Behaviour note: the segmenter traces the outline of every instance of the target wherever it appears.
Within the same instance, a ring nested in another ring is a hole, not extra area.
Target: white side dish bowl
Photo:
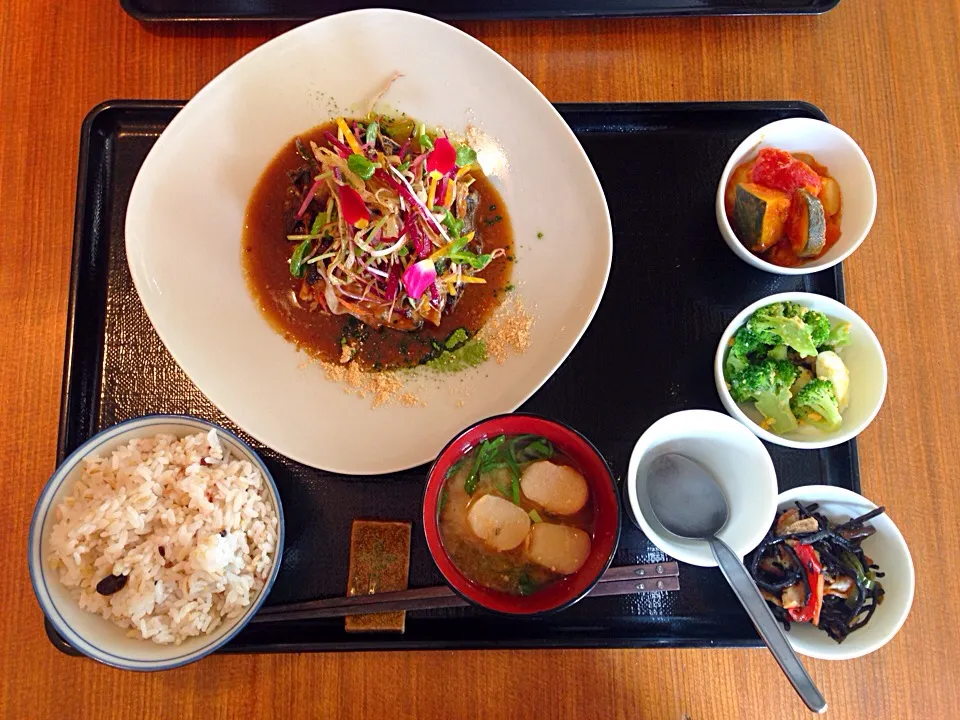
[[[216,77],[182,109],[154,145],[134,184],[126,216],[126,251],[133,280],[146,311],[164,344],[197,387],[228,417],[263,444],[298,462],[338,473],[371,475],[402,470],[432,460],[450,438],[476,420],[514,410],[546,381],[574,347],[594,315],[607,282],[612,256],[612,227],[604,194],[591,164],[571,130],[547,99],[509,63],[472,37],[439,21],[402,11],[370,9],[329,16],[294,29],[260,46]],[[500,364],[491,359],[463,377],[432,377],[413,390],[424,405],[384,405],[371,412],[371,399],[349,394],[267,323],[247,288],[240,260],[246,205],[257,182],[272,159],[291,138],[342,114],[361,116],[396,73],[400,73],[377,108],[404,112],[420,121],[469,137],[484,171],[501,194],[512,222],[518,259],[511,278],[527,311],[534,319],[527,351]],[[370,425],[391,429],[391,442],[371,447]]]
[[[915,588],[915,571],[908,547],[900,531],[888,514],[884,513],[868,522],[877,530],[875,534],[863,541],[862,547],[865,553],[886,575],[880,579],[884,590],[883,600],[866,626],[852,633],[841,643],[837,643],[824,632],[808,623],[794,623],[786,634],[796,652],[811,657],[828,660],[847,660],[861,657],[877,650],[889,642],[904,624],[912,604]],[[795,488],[781,493],[777,499],[778,511],[791,508],[796,500],[804,504],[819,503],[819,511],[835,522],[842,522],[875,509],[877,505],[855,492],[835,486],[815,485]]]
[[[716,217],[721,234],[732,251],[741,259],[754,267],[773,273],[788,275],[802,275],[830,268],[850,256],[863,242],[873,225],[877,208],[877,194],[875,178],[866,156],[853,139],[838,127],[822,121],[809,118],[789,118],[773,122],[760,128],[745,139],[732,154],[720,178],[716,199]],[[748,249],[737,237],[725,212],[724,195],[730,176],[737,167],[751,158],[763,147],[772,147],[795,153],[810,153],[820,165],[826,166],[840,187],[842,196],[841,237],[826,253],[797,267],[784,267],[768,262]]]
[[[631,456],[627,476],[627,486],[631,514],[646,536],[666,554],[683,562],[705,567],[716,567],[716,562],[706,542],[682,538],[667,531],[657,519],[650,506],[646,485],[648,468],[655,458],[664,453],[679,453],[698,463],[712,474],[725,495],[729,508],[729,519],[718,535],[741,558],[758,545],[768,530],[775,516],[777,481],[773,463],[763,444],[741,424],[720,413],[706,410],[686,410],[663,417],[648,428],[637,442]]]
[[[801,449],[819,449],[841,444],[859,435],[874,419],[882,406],[887,386],[887,369],[883,350],[875,334],[863,319],[847,306],[831,298],[811,293],[791,292],[768,296],[748,306],[733,319],[722,334],[715,355],[714,372],[717,391],[726,410],[763,440],[783,446]],[[724,377],[723,368],[730,341],[736,332],[756,310],[771,304],[784,301],[793,302],[824,313],[833,321],[850,322],[850,341],[839,353],[850,374],[849,406],[843,411],[841,427],[833,432],[825,432],[811,427],[801,428],[783,435],[778,435],[760,426],[762,416],[751,403],[736,403],[732,397]]]

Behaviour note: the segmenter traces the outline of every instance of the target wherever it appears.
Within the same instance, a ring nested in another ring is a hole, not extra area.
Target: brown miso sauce
[[[471,172],[476,179],[472,187],[479,195],[474,227],[486,254],[501,247],[507,255],[490,263],[479,275],[487,284],[467,284],[452,312],[445,312],[438,327],[426,322],[418,331],[404,332],[385,327],[373,330],[347,315],[328,315],[297,300],[302,280],[291,276],[288,262],[297,243],[286,240],[284,206],[291,184],[288,173],[304,165],[293,138],[277,153],[260,178],[247,205],[241,253],[243,266],[249,289],[265,318],[284,337],[311,355],[323,361],[338,363],[341,355],[341,337],[346,333],[354,334],[357,328],[367,329],[366,336],[354,360],[366,371],[416,366],[434,353],[434,343],[440,343],[461,326],[472,336],[479,331],[508,291],[514,258],[513,234],[510,220],[499,192],[478,169]],[[322,146],[324,130],[336,133],[336,124],[330,123],[315,128],[299,136],[307,148],[311,140]]]

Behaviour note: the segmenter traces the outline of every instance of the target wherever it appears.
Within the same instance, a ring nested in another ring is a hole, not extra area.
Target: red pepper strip
[[[299,209],[295,219],[299,220],[303,216],[322,183],[322,180],[316,180],[311,187],[305,197]]]
[[[389,302],[394,301],[397,297],[401,275],[401,265],[398,263],[392,263],[386,282],[385,295],[385,299]]]
[[[340,156],[345,158],[352,154],[352,151],[342,143],[329,131],[325,131],[324,136],[337,151]]]
[[[369,211],[364,201],[358,192],[349,186],[343,185],[338,185],[337,189],[340,202],[340,209],[344,219],[347,223],[361,228],[366,227],[369,223],[370,216]]]
[[[455,167],[456,159],[456,151],[449,139],[445,137],[438,137],[434,143],[434,147],[427,158],[427,168],[428,172],[436,171],[445,174],[450,170]]]
[[[810,590],[810,596],[805,606],[801,608],[790,608],[788,612],[792,620],[799,622],[810,622],[819,616],[819,612],[822,601],[822,592],[823,584],[818,580],[822,573],[822,567],[816,552],[811,546],[798,542],[793,548],[804,567],[807,576],[807,580]]]

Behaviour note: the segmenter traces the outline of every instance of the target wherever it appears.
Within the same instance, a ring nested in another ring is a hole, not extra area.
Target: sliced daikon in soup
[[[549,523],[536,523],[530,531],[526,548],[526,554],[528,558],[539,565],[559,574],[568,575],[575,573],[582,567],[590,555],[591,543],[589,535],[576,527]]]
[[[549,512],[558,515],[571,515],[580,511],[586,504],[589,494],[587,483],[583,476],[574,468],[567,465],[559,465],[546,460],[531,463],[525,468],[520,480],[521,490],[526,497]]]
[[[470,529],[489,547],[498,551],[506,551],[517,547],[524,541],[530,529],[531,520],[528,514],[520,507],[509,501],[491,494],[482,496],[471,504],[467,516]]]

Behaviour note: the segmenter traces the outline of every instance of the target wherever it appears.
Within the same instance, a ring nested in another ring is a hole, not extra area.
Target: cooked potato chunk
[[[520,507],[502,498],[492,495],[484,495],[472,503],[468,511],[468,523],[473,533],[492,549],[499,551],[508,551],[520,545],[526,537],[530,529],[531,520],[526,512]]]
[[[524,471],[520,481],[522,491],[524,495],[550,513],[558,515],[571,515],[582,509],[586,503],[589,495],[587,483],[583,476],[572,467],[560,465],[545,460],[532,463]]]
[[[530,531],[526,551],[528,558],[538,564],[560,574],[569,575],[578,571],[584,564],[589,556],[591,548],[590,538],[584,531],[570,526],[546,523],[536,523]]]
[[[816,372],[817,378],[829,380],[833,383],[840,412],[845,411],[849,404],[850,372],[838,354],[832,351],[825,351],[818,354],[816,360]]]

